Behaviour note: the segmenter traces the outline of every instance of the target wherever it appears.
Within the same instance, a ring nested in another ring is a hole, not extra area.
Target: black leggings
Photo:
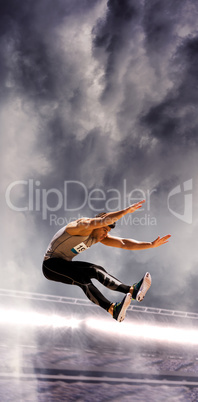
[[[91,280],[92,279],[96,279],[105,286],[110,289],[118,291],[125,294],[129,292],[130,286],[125,285],[117,279],[111,275],[107,273],[103,267],[93,264],[87,262],[75,261],[67,261],[63,259],[59,258],[51,258],[43,262],[43,274],[47,279],[68,284],[76,285],[82,288],[87,297],[94,303],[102,307],[103,309],[108,310],[112,303],[104,297],[100,291],[95,287]]]

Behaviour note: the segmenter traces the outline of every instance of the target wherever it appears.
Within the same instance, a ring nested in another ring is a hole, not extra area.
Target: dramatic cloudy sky
[[[115,235],[148,241],[153,240],[159,235],[172,234],[171,242],[157,249],[132,252],[97,245],[77,257],[103,265],[109,272],[130,284],[140,279],[147,270],[151,272],[153,283],[144,305],[196,312],[198,307],[197,204],[198,92],[198,5],[196,0],[110,0],[7,0],[0,3],[0,40],[1,62],[0,74],[1,168],[1,205],[2,215],[1,288],[81,297],[85,297],[80,289],[46,281],[41,272],[41,265],[44,252],[53,234],[68,221],[79,216],[93,216],[100,210],[122,208],[144,197],[147,201],[142,211],[130,216],[132,220],[120,222],[114,231]],[[106,289],[104,293],[110,297],[110,292]],[[119,295],[111,295],[114,301]]]

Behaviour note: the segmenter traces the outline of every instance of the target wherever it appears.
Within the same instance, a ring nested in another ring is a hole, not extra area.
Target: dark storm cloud
[[[118,51],[123,44],[124,38],[124,32],[127,32],[128,24],[137,17],[139,13],[138,6],[138,2],[133,0],[124,0],[122,3],[117,0],[107,1],[107,10],[106,15],[103,19],[99,19],[96,25],[93,29],[93,43],[94,47],[99,48],[104,48],[107,53],[110,54],[115,53],[118,48]]]
[[[141,119],[152,131],[152,135],[160,139],[168,144],[177,145],[179,142],[180,149],[183,147],[193,147],[197,145],[198,138],[197,133],[198,126],[197,117],[197,113],[198,95],[197,91],[198,81],[197,71],[198,63],[198,37],[191,38],[187,38],[178,48],[172,61],[172,69],[175,71],[171,74],[172,76],[174,86],[167,94],[165,98],[159,103],[151,108],[147,114]]]
[[[50,64],[50,59],[47,55],[46,48],[43,41],[40,36],[42,32],[49,31],[49,21],[46,20],[46,13],[41,12],[41,15],[38,11],[38,2],[19,2],[9,1],[4,3],[0,10],[1,14],[2,39],[4,46],[4,51],[2,54],[2,59],[5,60],[11,46],[12,51],[10,63],[7,66],[8,69],[7,74],[12,73],[13,80],[13,84],[15,91],[26,91],[27,94],[31,96],[40,96],[44,93],[46,93],[50,80],[49,68]],[[42,28],[35,15],[42,17],[45,16]],[[55,22],[56,10],[53,15],[53,21],[51,23]],[[47,13],[48,19],[49,17],[50,13]]]
[[[4,74],[1,74],[2,81],[5,82],[5,70],[7,70],[7,76],[12,72],[15,88],[16,90],[23,91],[28,95],[37,99],[47,98],[48,99],[57,97],[57,92],[60,82],[59,77],[62,77],[63,73],[60,49],[54,47],[56,40],[56,28],[67,18],[82,12],[88,12],[98,1],[91,2],[85,0],[80,2],[76,1],[71,2],[59,0],[55,4],[52,0],[36,1],[17,1],[9,0],[1,2],[0,10],[1,32],[1,49],[2,47],[1,61]],[[65,71],[68,71],[67,61],[64,70],[66,80],[68,77]],[[11,59],[7,64],[6,59],[9,55]],[[12,54],[8,55],[11,50]]]
[[[145,34],[145,42],[148,53],[153,52],[162,55],[167,51],[171,40],[177,40],[175,31],[177,24],[181,17],[183,6],[186,2],[185,0],[178,1],[174,1],[146,0],[145,3],[143,21],[143,26]]]
[[[101,99],[104,101],[113,93],[116,82],[117,76],[116,74],[118,59],[123,50],[132,38],[132,33],[135,26],[138,22],[140,18],[141,3],[136,0],[125,0],[121,2],[117,0],[107,1],[107,10],[106,15],[103,19],[99,19],[96,25],[93,29],[93,55],[101,61],[102,63],[101,50],[106,54],[107,60],[105,59],[103,82],[104,80],[104,90]]]

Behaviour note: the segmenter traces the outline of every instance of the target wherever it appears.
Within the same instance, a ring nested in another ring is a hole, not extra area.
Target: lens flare
[[[104,320],[99,318],[91,318],[80,319],[74,316],[66,317],[60,315],[39,313],[32,311],[23,311],[11,309],[0,309],[0,324],[34,327],[41,327],[45,326],[55,328],[70,328],[74,329],[79,328],[82,323],[89,330],[95,331],[109,335],[116,334],[116,336],[120,336],[137,339],[144,341],[149,340],[166,342],[170,342],[178,344],[198,345],[198,329],[189,329],[167,326],[143,323],[139,324],[130,322],[125,322],[119,323],[110,319]]]
[[[132,338],[136,338],[144,340],[148,340],[161,341],[171,342],[181,344],[198,345],[198,330],[192,329],[185,329],[167,326],[151,325],[147,324],[125,323],[112,322],[105,320],[98,320],[90,318],[86,322],[87,327],[91,329],[110,334],[122,335],[126,337]]]
[[[62,316],[56,315],[50,315],[29,311],[25,312],[16,310],[4,310],[0,309],[0,324],[18,325],[23,326],[33,326],[31,327],[40,326],[50,326],[56,328],[64,327],[77,328],[82,320],[73,317],[67,318]]]

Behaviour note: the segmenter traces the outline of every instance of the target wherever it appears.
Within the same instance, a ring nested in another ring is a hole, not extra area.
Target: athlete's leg
[[[68,261],[61,259],[57,258],[54,258],[44,261],[43,266],[43,274],[47,277],[46,269],[50,271],[50,279],[60,281],[66,283],[72,283],[73,280],[75,283],[86,284],[90,282],[90,279],[96,279],[102,284],[111,290],[115,290],[127,294],[130,290],[131,286],[126,285],[121,282],[116,278],[108,273],[103,267],[93,264],[87,262],[77,261]],[[56,279],[58,273],[58,277],[63,276],[62,280]]]
[[[108,288],[112,290],[118,291],[125,294],[129,292],[131,287],[131,286],[123,284],[123,283],[113,276],[108,273],[104,268],[98,265],[94,264],[86,263],[88,264],[87,269],[87,273],[91,279],[96,279],[102,284]]]
[[[109,274],[101,267],[89,263],[78,261],[77,262],[67,261],[63,259],[57,259],[53,258],[43,262],[43,272],[47,279],[48,279],[69,284],[73,284],[81,287],[84,292],[91,301],[99,305],[110,313],[116,320],[121,321],[125,318],[126,311],[130,304],[132,296],[138,301],[142,301],[151,284],[151,278],[149,273],[146,273],[140,282],[131,286],[124,285],[114,277]],[[104,285],[113,290],[116,290],[125,293],[127,293],[123,300],[119,303],[112,303],[102,295],[102,293],[92,284],[91,278],[97,279]]]
[[[88,275],[89,271],[84,268],[88,268],[89,263],[75,262],[68,261],[61,259],[54,258],[44,261],[43,266],[43,274],[47,279],[68,284],[71,284],[79,286],[90,300],[94,303],[101,306],[104,309],[108,311],[112,303],[102,295],[102,294],[93,284],[91,280]]]
[[[82,288],[84,292],[91,301],[99,305],[113,315],[113,310],[114,304],[104,297],[100,291],[92,284],[91,278],[97,279],[105,286],[113,290],[116,290],[126,294],[130,292],[131,287],[123,284],[118,280],[114,277],[108,274],[102,267],[91,264],[86,262],[76,261],[67,261],[62,259],[55,258],[44,261],[43,266],[43,272],[47,279],[48,279],[69,284],[74,284]]]
[[[91,301],[97,305],[98,305],[107,311],[109,310],[112,305],[112,302],[109,301],[94,285],[90,279],[90,282],[87,284],[79,285],[89,299]]]

